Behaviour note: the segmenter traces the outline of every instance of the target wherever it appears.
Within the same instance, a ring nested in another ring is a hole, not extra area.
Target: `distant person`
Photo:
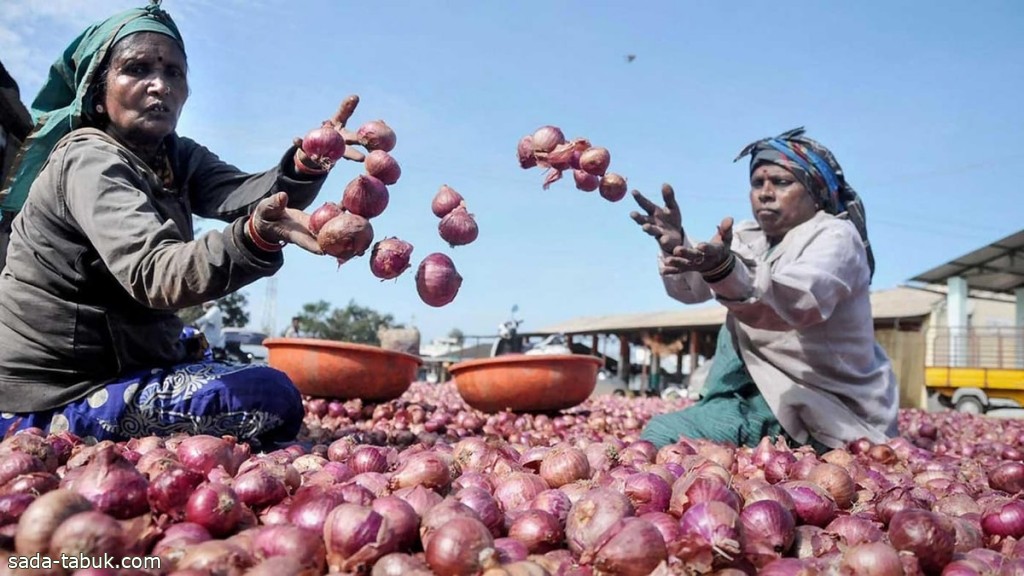
[[[223,313],[216,301],[208,301],[203,303],[204,314],[195,321],[195,325],[204,334],[211,349],[214,359],[223,361],[226,357],[225,342],[225,337],[223,333]]]
[[[283,336],[287,338],[298,338],[303,337],[300,328],[300,322],[301,318],[297,316],[291,318],[291,323],[285,331]]]
[[[42,120],[24,146],[7,200],[22,210],[14,220],[6,268],[0,278],[0,432],[35,426],[46,432],[66,431],[100,440],[177,433],[227,435],[264,447],[295,441],[304,413],[300,395],[286,373],[264,366],[207,361],[201,333],[191,338],[176,313],[189,307],[221,298],[281,270],[284,244],[291,243],[313,253],[321,253],[302,210],[313,203],[333,165],[317,166],[292,142],[282,142],[280,159],[266,171],[249,174],[227,163],[199,143],[176,133],[179,116],[190,94],[185,44],[171,16],[156,3],[125,11],[87,28],[60,54],[32,107]],[[330,123],[350,143],[356,139],[344,126],[359,100],[347,98]],[[225,221],[226,227],[195,236],[193,216]],[[357,161],[366,157],[351,145],[345,157]]]
[[[0,63],[0,271],[4,269],[11,230],[11,224],[16,213],[6,201],[6,194],[2,191],[6,189],[8,177],[22,144],[32,130],[33,124],[31,115],[21,100],[19,86],[1,62]]]
[[[898,390],[890,360],[875,338],[870,300],[870,285],[874,269],[863,206],[832,153],[797,129],[749,144],[736,160],[749,155],[750,201],[754,219],[734,227],[732,218],[723,219],[712,241],[695,243],[684,233],[680,210],[670,186],[663,186],[664,207],[657,206],[635,190],[633,195],[646,214],[634,212],[631,217],[660,244],[659,267],[668,295],[684,303],[699,303],[713,298],[729,309],[699,402],[685,410],[652,418],[641,436],[661,447],[686,436],[754,447],[762,438],[784,436],[790,444],[812,445],[819,453],[862,437],[880,443],[897,434]]]

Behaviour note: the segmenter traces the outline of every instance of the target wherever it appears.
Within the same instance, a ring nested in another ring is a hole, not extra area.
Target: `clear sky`
[[[382,117],[398,132],[394,154],[404,170],[385,213],[372,221],[378,237],[399,236],[415,245],[413,268],[396,281],[382,283],[370,274],[367,257],[337,268],[333,260],[286,247],[285,265],[278,275],[275,328],[280,332],[302,304],[324,299],[340,307],[352,300],[419,326],[426,341],[457,327],[467,334],[492,334],[517,303],[525,331],[578,316],[661,310],[682,306],[665,295],[656,270],[656,245],[628,218],[635,205],[629,197],[616,204],[575,189],[570,177],[543,191],[541,170],[520,170],[515,153],[517,139],[544,124],[560,125],[569,137],[582,136],[612,151],[612,170],[628,177],[629,186],[659,198],[662,182],[674,184],[689,234],[706,240],[723,216],[750,219],[745,162],[731,162],[746,143],[801,125],[833,151],[865,203],[878,266],[874,288],[893,288],[916,274],[1024,228],[1020,171],[1024,168],[1024,3],[1017,1],[714,2],[708,1],[620,2],[569,0],[563,2],[164,0],[185,35],[192,91],[178,129],[245,170],[263,170],[277,162],[290,141],[332,114],[345,94],[356,93],[363,99],[351,125]],[[21,85],[25,101],[35,96],[49,65],[81,28],[120,9],[142,4],[144,0],[4,0],[0,2],[0,57]],[[479,240],[451,250],[438,236],[429,201],[445,182],[464,195],[480,226]],[[414,270],[420,259],[434,251],[449,253],[465,280],[456,301],[444,308],[430,308],[415,295]],[[339,200],[345,186],[363,167],[345,162],[330,176],[318,201]],[[266,281],[245,288],[254,326],[263,324]]]

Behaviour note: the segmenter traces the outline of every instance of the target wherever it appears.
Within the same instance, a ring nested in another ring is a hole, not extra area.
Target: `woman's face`
[[[104,108],[109,120],[107,131],[125,143],[145,149],[155,147],[167,136],[174,132],[183,106],[188,96],[185,56],[174,39],[159,33],[145,32],[133,34],[119,41],[114,47],[106,77]]]
[[[765,163],[757,167],[751,175],[751,185],[750,198],[753,215],[772,244],[777,243],[793,228],[811,219],[818,210],[815,200],[802,184],[794,178],[791,172],[777,165]]]

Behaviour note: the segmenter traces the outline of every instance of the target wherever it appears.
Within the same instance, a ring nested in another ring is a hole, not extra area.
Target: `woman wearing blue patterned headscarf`
[[[29,426],[104,439],[182,432],[232,436],[262,444],[293,440],[304,416],[299,394],[286,374],[265,366],[231,364],[210,360],[201,334],[188,335],[177,311],[225,296],[277,272],[283,264],[282,246],[290,243],[314,253],[321,253],[302,210],[314,201],[332,165],[316,166],[291,142],[276,165],[262,173],[246,174],[194,141],[176,133],[177,122],[189,94],[184,42],[172,18],[156,3],[122,12],[86,29],[64,50],[32,106],[36,126],[24,144],[3,208],[21,212],[14,218],[6,266],[0,279],[0,431]],[[331,121],[350,143],[355,137],[342,128],[359,100],[350,96]],[[195,237],[193,216],[221,220],[228,226]],[[361,161],[363,153],[349,149],[345,158]]]
[[[660,244],[659,267],[668,295],[686,304],[715,299],[729,310],[700,400],[687,410],[652,418],[642,436],[661,446],[687,438],[703,438],[752,447],[766,437],[813,446],[821,452],[863,437],[879,443],[896,434],[898,388],[889,358],[875,339],[869,298],[875,260],[868,242],[864,208],[831,151],[797,129],[749,144],[736,159],[750,155],[750,199],[754,220],[733,225],[733,218],[725,218],[711,242],[694,243],[684,234],[680,210],[670,186],[663,187],[665,207],[657,206],[637,191],[633,195],[646,214],[634,212],[631,217]]]

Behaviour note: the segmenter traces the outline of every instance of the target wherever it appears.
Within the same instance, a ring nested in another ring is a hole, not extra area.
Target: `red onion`
[[[306,572],[304,571],[300,561],[296,558],[292,556],[274,556],[269,558],[259,561],[251,568],[244,572],[244,576],[305,576]]]
[[[713,501],[723,502],[738,511],[742,505],[739,495],[729,487],[728,480],[724,480],[718,476],[692,474],[679,479],[673,484],[668,511],[677,516],[682,516],[687,509],[698,503]]]
[[[565,143],[566,139],[561,129],[555,126],[546,125],[539,128],[533,133],[532,138],[533,149],[534,153],[548,153],[555,149],[558,145]]]
[[[20,451],[14,451],[0,458],[0,487],[16,477],[25,474],[33,472],[41,472],[46,471],[44,464],[41,460],[34,456]]]
[[[323,540],[319,534],[299,527],[283,525],[284,526],[267,526],[259,528],[253,537],[251,546],[254,557],[258,561],[273,557],[284,556],[293,558],[299,562],[302,567],[311,573],[320,574],[324,573],[326,548]]]
[[[865,518],[847,515],[848,516],[838,516],[825,527],[825,532],[837,535],[846,546],[853,546],[864,543],[876,542],[884,539],[884,533],[879,525]]]
[[[0,496],[0,526],[4,526],[10,524],[16,524],[21,516],[31,503],[36,499],[35,495],[23,493],[14,493]]]
[[[183,468],[171,468],[157,475],[149,484],[147,490],[147,499],[153,511],[169,515],[173,519],[179,521],[184,518],[184,508],[193,490],[203,482],[204,477],[196,471]]]
[[[747,504],[740,513],[740,519],[742,526],[742,536],[741,543],[744,556],[755,566],[760,567],[778,558],[790,548],[795,536],[795,520],[790,512],[778,502],[769,500],[763,500]]]
[[[60,486],[61,480],[57,475],[49,472],[40,471],[20,475],[10,480],[0,488],[0,495],[17,494],[29,494],[36,495],[45,493],[57,488]]]
[[[524,560],[528,557],[530,553],[527,547],[522,541],[509,537],[495,538],[494,545],[498,561],[504,565],[515,562]],[[488,570],[488,574],[492,571]]]
[[[156,542],[152,550],[152,554],[161,558],[164,563],[173,566],[183,557],[188,547],[192,545],[211,540],[211,536],[207,530],[198,524],[182,522],[168,526],[160,540]]]
[[[836,505],[831,496],[822,488],[815,484],[805,481],[784,481],[780,486],[788,492],[794,502],[797,519],[802,523],[822,527],[826,526],[835,517],[837,512]]]
[[[599,177],[604,176],[611,160],[610,153],[606,148],[600,147],[591,147],[580,154],[580,169],[588,174]]]
[[[582,450],[569,446],[555,446],[543,456],[539,469],[540,477],[552,488],[558,488],[569,483],[590,478],[590,466],[586,455]]]
[[[447,462],[437,452],[423,452],[413,455],[400,466],[391,477],[391,489],[399,489],[418,485],[428,488],[446,492],[451,483],[451,473]]]
[[[853,576],[903,576],[904,570],[898,552],[889,545],[883,542],[869,542],[853,546],[844,552],[840,564],[841,573]]]
[[[478,517],[489,529],[495,538],[500,537],[503,527],[503,515],[498,503],[489,491],[476,487],[467,487],[455,492],[455,498],[475,512]]]
[[[889,524],[888,538],[894,548],[912,553],[917,557],[922,569],[929,573],[937,573],[952,560],[955,542],[955,534],[951,525],[940,515],[926,510],[908,509],[896,513]]]
[[[470,244],[478,237],[479,231],[478,226],[473,215],[469,213],[464,201],[444,216],[439,223],[438,229],[440,237],[453,247]]]
[[[322,469],[329,462],[325,457],[314,454],[305,454],[295,459],[290,465],[301,475],[309,473],[313,473]]]
[[[301,147],[304,153],[314,162],[318,164],[324,169],[329,169],[339,159],[343,156],[346,147],[344,139],[339,132],[329,124],[326,123],[320,127],[312,130],[303,138]]]
[[[201,574],[216,574],[228,576],[241,576],[256,563],[250,552],[236,544],[223,540],[210,540],[186,547],[184,553],[177,565],[175,575],[186,573],[190,576]]]
[[[282,481],[265,469],[258,468],[239,475],[232,484],[232,488],[242,503],[253,508],[260,508],[270,506],[281,502],[288,494],[288,490]]]
[[[456,492],[466,488],[479,488],[489,493],[493,492],[494,485],[487,476],[480,472],[466,471],[465,464],[460,464],[464,472],[453,480],[451,489]]]
[[[589,562],[598,549],[606,540],[606,534],[624,518],[635,515],[635,510],[627,498],[622,494],[606,488],[594,488],[588,492],[574,504],[569,513],[566,524],[566,537],[570,550],[585,563]]]
[[[790,478],[796,459],[792,452],[777,451],[770,454],[763,468],[765,480],[772,485],[786,480]],[[815,461],[812,459],[804,459],[809,463]]]
[[[427,256],[419,265],[416,276],[417,292],[423,302],[434,307],[442,307],[452,302],[457,295],[463,281],[450,257],[442,253],[434,253]]]
[[[532,135],[526,135],[521,138],[517,145],[517,156],[521,169],[528,169],[538,165],[533,151],[534,149]]]
[[[464,197],[445,183],[439,189],[432,201],[431,210],[438,218],[442,218],[459,206],[464,203]]]
[[[316,236],[324,225],[330,220],[342,213],[343,210],[339,204],[327,201],[310,215],[309,224],[309,230]]]
[[[1004,503],[992,505],[982,514],[981,525],[985,534],[1019,539],[1024,537],[1024,502],[1017,500],[1010,500]]]
[[[51,537],[50,554],[54,557],[69,556],[78,558],[80,554],[91,559],[108,555],[119,558],[124,555],[125,549],[124,533],[120,524],[108,515],[97,511],[84,511],[69,517],[60,524]]]
[[[147,512],[150,508],[147,498],[148,480],[140,473],[112,447],[107,447],[96,455],[95,459],[87,465],[74,484],[74,490],[90,501],[96,509],[119,519],[131,518]]]
[[[612,531],[613,533],[607,541],[601,545],[594,558],[593,566],[603,573],[625,576],[645,576],[654,572],[655,568],[667,559],[668,555],[667,547],[658,530],[654,525],[642,519],[630,517],[622,520]]]
[[[82,495],[62,489],[58,489],[41,495],[24,510],[17,525],[15,537],[15,550],[20,555],[29,556],[39,553],[46,554],[49,549],[52,535],[64,520],[80,512],[92,510],[94,506]]]
[[[605,199],[611,202],[617,202],[624,198],[627,192],[627,182],[625,178],[620,175],[609,172],[602,177],[599,184],[599,193]]]
[[[560,527],[564,529],[566,524],[567,519],[573,503],[567,494],[561,490],[557,489],[551,489],[540,492],[529,504],[527,508],[541,510],[550,513],[558,519]]]
[[[420,540],[425,548],[428,544],[430,539],[436,530],[455,518],[468,517],[480,520],[476,512],[471,508],[454,497],[448,497],[428,511],[422,518],[419,528]]]
[[[389,528],[393,532],[395,548],[399,550],[410,549],[418,543],[419,534],[418,530],[420,518],[410,504],[395,496],[385,496],[375,499],[371,504],[371,508],[385,519]]]
[[[819,572],[811,563],[802,559],[794,558],[781,558],[767,564],[758,572],[759,576],[817,576]]]
[[[894,515],[900,511],[910,509],[929,509],[928,504],[916,497],[910,490],[901,487],[897,487],[890,490],[877,499],[875,506],[877,516],[882,523],[887,526]]]
[[[346,462],[350,469],[357,474],[368,472],[382,473],[388,471],[389,465],[386,451],[380,447],[368,445],[361,445],[354,449]]]
[[[401,175],[401,169],[399,164],[388,152],[381,150],[374,150],[367,155],[364,161],[365,168],[368,173],[381,181],[384,185],[391,185],[396,183],[399,179]]]
[[[996,490],[1000,490],[1009,494],[1016,494],[1024,490],[1024,463],[1008,461],[1000,464],[993,469],[988,474],[988,478],[989,486]]]
[[[389,204],[389,193],[387,187],[379,178],[366,174],[360,174],[348,183],[344,191],[341,205],[345,210],[368,220],[376,217],[383,213]]]
[[[350,212],[344,212],[330,220],[321,228],[317,235],[318,244],[325,254],[335,257],[340,265],[355,257],[363,255],[373,242],[374,232],[372,225],[368,219]]]
[[[378,558],[395,550],[397,541],[386,520],[371,508],[354,504],[343,503],[333,509],[328,515],[323,528],[323,539],[326,544],[328,565],[332,571],[350,572],[369,568]]]
[[[501,478],[496,485],[493,496],[506,513],[523,508],[543,491],[550,488],[543,479],[536,475],[523,472],[516,472]]]
[[[21,431],[4,439],[0,446],[0,456],[7,457],[20,452],[38,458],[43,464],[46,471],[53,472],[57,469],[59,462],[53,447],[41,436]]]
[[[214,537],[223,537],[235,531],[243,516],[243,506],[236,493],[228,486],[216,483],[206,482],[195,489],[189,497],[185,507],[185,517],[187,521],[201,525],[209,531]]]
[[[343,502],[343,496],[337,492],[328,492],[319,490],[300,493],[298,491],[293,497],[288,510],[288,522],[296,526],[315,532],[322,530],[326,518],[330,511]]]
[[[496,566],[498,561],[493,539],[488,529],[478,520],[467,516],[454,519],[437,530],[426,547],[425,554],[427,563],[433,572],[439,576],[459,576],[477,574],[488,568]]]
[[[225,439],[208,435],[196,435],[184,439],[177,445],[176,452],[179,461],[188,468],[205,475],[218,466],[223,468],[229,475],[233,476],[237,473],[239,465],[248,457],[248,448],[234,444]]]
[[[839,466],[829,463],[817,464],[810,472],[807,480],[825,489],[833,499],[837,507],[844,510],[851,506],[855,492],[855,484],[853,479],[847,471]]]
[[[688,564],[699,570],[707,571],[722,559],[731,561],[741,553],[741,543],[742,525],[739,514],[730,506],[718,501],[709,501],[696,504],[688,509],[680,519],[681,533],[678,548],[673,552]]]
[[[640,472],[629,475],[625,480],[624,493],[633,505],[638,516],[650,512],[665,512],[668,508],[672,492],[671,486],[662,478],[655,474],[647,472]]]
[[[372,571],[370,576],[433,576],[423,559],[417,556],[413,556],[403,553],[391,553],[381,557],[373,566]]]
[[[389,237],[376,243],[371,251],[370,267],[373,275],[383,280],[393,279],[399,276],[410,267],[410,261],[413,250],[413,246],[409,243],[396,237]]]
[[[557,518],[548,512],[530,509],[522,511],[511,524],[508,531],[508,536],[523,542],[531,553],[542,554],[557,548],[561,545],[564,539],[564,533]]]
[[[369,150],[382,150],[386,152],[393,150],[397,142],[397,137],[393,129],[382,120],[373,120],[364,124],[357,129],[357,136],[359,143]]]
[[[667,546],[671,549],[675,547],[681,535],[681,529],[678,519],[666,512],[649,512],[638,517],[650,523],[658,530]]]
[[[598,189],[600,183],[600,179],[599,177],[579,169],[573,170],[574,183],[577,189],[586,192],[592,192]]]
[[[376,472],[364,472],[351,477],[351,482],[364,488],[377,497],[385,496],[391,494],[388,477],[385,474]],[[340,480],[337,482],[342,482],[345,480]]]
[[[357,446],[350,437],[346,437],[334,441],[329,445],[327,457],[332,462],[346,463],[351,454]]]
[[[411,505],[419,517],[423,518],[430,509],[440,503],[444,499],[436,492],[419,485],[401,489],[394,492],[394,496],[401,498]]]

